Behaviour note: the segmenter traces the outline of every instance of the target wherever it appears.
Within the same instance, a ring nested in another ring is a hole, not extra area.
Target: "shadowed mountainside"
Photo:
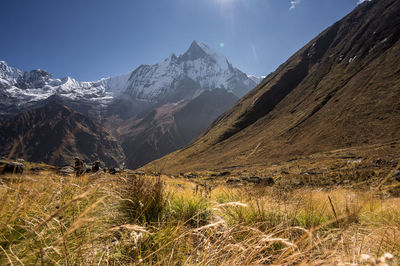
[[[209,91],[205,91],[197,97],[188,101],[183,100],[177,103],[173,103],[165,104],[149,112],[145,116],[133,117],[124,123],[116,130],[114,134],[119,134],[118,139],[119,139],[127,157],[127,166],[133,169],[141,166],[153,160],[161,157],[186,145],[196,137],[213,121],[220,115],[231,107],[238,99],[234,94],[230,93],[223,89],[216,89]]]
[[[149,164],[148,168],[160,169],[160,167],[174,171],[210,168],[220,168],[286,159],[322,151],[384,142],[396,138],[400,129],[400,43],[400,2],[395,0],[382,0],[363,3],[347,16],[327,29],[297,52],[242,99],[229,111],[222,116],[195,142],[183,149]]]
[[[115,139],[109,134],[97,123],[65,106],[56,99],[49,99],[41,103],[39,107],[26,111],[0,124],[0,146],[2,147],[1,156],[23,158],[28,161],[37,162],[42,162],[62,166],[66,164],[72,165],[74,155],[92,162],[98,160],[104,163],[108,166],[117,166],[124,161],[123,151]]]

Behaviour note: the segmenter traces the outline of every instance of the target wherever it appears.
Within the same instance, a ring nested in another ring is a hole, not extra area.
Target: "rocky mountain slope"
[[[90,162],[99,160],[108,166],[118,166],[125,160],[122,149],[116,140],[103,129],[101,125],[63,105],[57,97],[52,97],[34,108],[17,115],[6,121],[0,122],[0,156],[15,158],[23,158],[28,161],[37,162],[45,162],[54,165],[62,166],[66,164],[72,165],[74,156],[78,156]]]
[[[189,146],[150,164],[147,168],[158,168],[162,165],[166,169],[178,171],[189,169],[220,168],[259,163],[270,163],[322,151],[387,142],[399,138],[400,122],[400,45],[400,0],[376,0],[363,2],[351,13],[324,31],[291,57],[252,91],[239,101],[234,107],[219,118],[203,136]]]
[[[185,146],[202,132],[211,123],[220,115],[233,106],[238,99],[234,94],[230,93],[223,89],[214,89],[214,90],[202,92],[199,96],[191,100],[183,100],[177,103],[168,103],[154,109],[144,115],[137,117],[133,117],[121,125],[117,130],[117,135],[125,152],[127,159],[126,163],[129,168],[135,169],[151,161]]]

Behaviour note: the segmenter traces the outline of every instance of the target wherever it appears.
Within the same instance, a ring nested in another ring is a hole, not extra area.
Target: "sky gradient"
[[[247,73],[262,76],[273,71],[290,56],[324,29],[347,14],[356,7],[359,0],[130,0],[5,0],[0,2],[0,23],[1,27],[0,60],[4,60],[11,66],[24,70],[29,70],[38,68],[47,70],[56,77],[70,76],[80,81],[91,81],[105,77],[128,73],[141,64],[153,64],[166,58],[172,53],[179,55],[187,50],[193,40],[205,43],[223,53],[234,66]]]

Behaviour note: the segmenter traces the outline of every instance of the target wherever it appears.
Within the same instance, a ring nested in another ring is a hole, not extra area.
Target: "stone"
[[[64,175],[69,175],[74,174],[75,171],[73,167],[71,166],[66,166],[59,169],[59,174]]]
[[[275,182],[273,178],[271,177],[265,177],[267,178],[263,178],[261,181],[261,184],[267,186],[271,186],[275,184]]]
[[[228,171],[223,171],[225,172],[221,172],[220,171],[219,176],[226,176],[232,174]]]
[[[227,180],[226,183],[229,184],[240,183],[240,180],[238,179],[231,178]]]
[[[256,184],[260,184],[262,179],[262,178],[258,176],[252,176],[248,178],[248,182]]]
[[[6,173],[15,174],[22,174],[24,170],[24,166],[23,164],[18,162],[14,162],[0,161],[0,174],[8,174]]]

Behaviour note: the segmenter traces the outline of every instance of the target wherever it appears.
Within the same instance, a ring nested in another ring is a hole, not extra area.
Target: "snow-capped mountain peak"
[[[38,69],[25,72],[9,66],[4,61],[0,61],[0,115],[6,115],[15,113],[15,110],[23,110],[23,108],[33,105],[37,102],[52,96],[57,95],[69,100],[77,102],[83,102],[94,103],[102,105],[106,104],[112,101],[115,97],[122,93],[115,90],[109,89],[110,86],[119,87],[118,81],[121,77],[110,78],[94,82],[80,82],[70,77],[59,78],[55,78],[48,72],[44,70]],[[125,85],[128,77],[124,77],[123,82]]]
[[[194,61],[202,59],[205,60],[211,60],[222,70],[226,70],[228,67],[228,61],[226,57],[216,50],[215,50],[204,43],[198,43],[197,41],[193,41],[190,46],[188,50],[183,54],[179,56],[179,60],[182,61]]]
[[[4,61],[0,61],[0,79],[4,79],[6,80],[13,79],[17,79],[22,73],[23,72],[15,68],[8,66],[8,64]]]
[[[190,46],[188,50],[183,54],[179,56],[180,59],[186,61],[191,60],[195,60],[209,56],[201,47],[196,41],[193,41]]]
[[[164,100],[178,91],[186,95],[189,90],[194,87],[201,90],[210,90],[216,88],[224,88],[240,97],[257,85],[255,81],[239,70],[233,67],[228,61],[224,55],[205,44],[193,41],[187,51],[177,57],[173,54],[163,61],[153,65],[141,65],[133,72],[129,79],[126,89],[126,93],[137,99],[152,101],[157,101]]]
[[[227,69],[229,64],[229,63],[226,57],[221,53],[205,44],[206,43],[199,43],[199,45],[203,51],[214,59],[219,66],[223,69]]]

